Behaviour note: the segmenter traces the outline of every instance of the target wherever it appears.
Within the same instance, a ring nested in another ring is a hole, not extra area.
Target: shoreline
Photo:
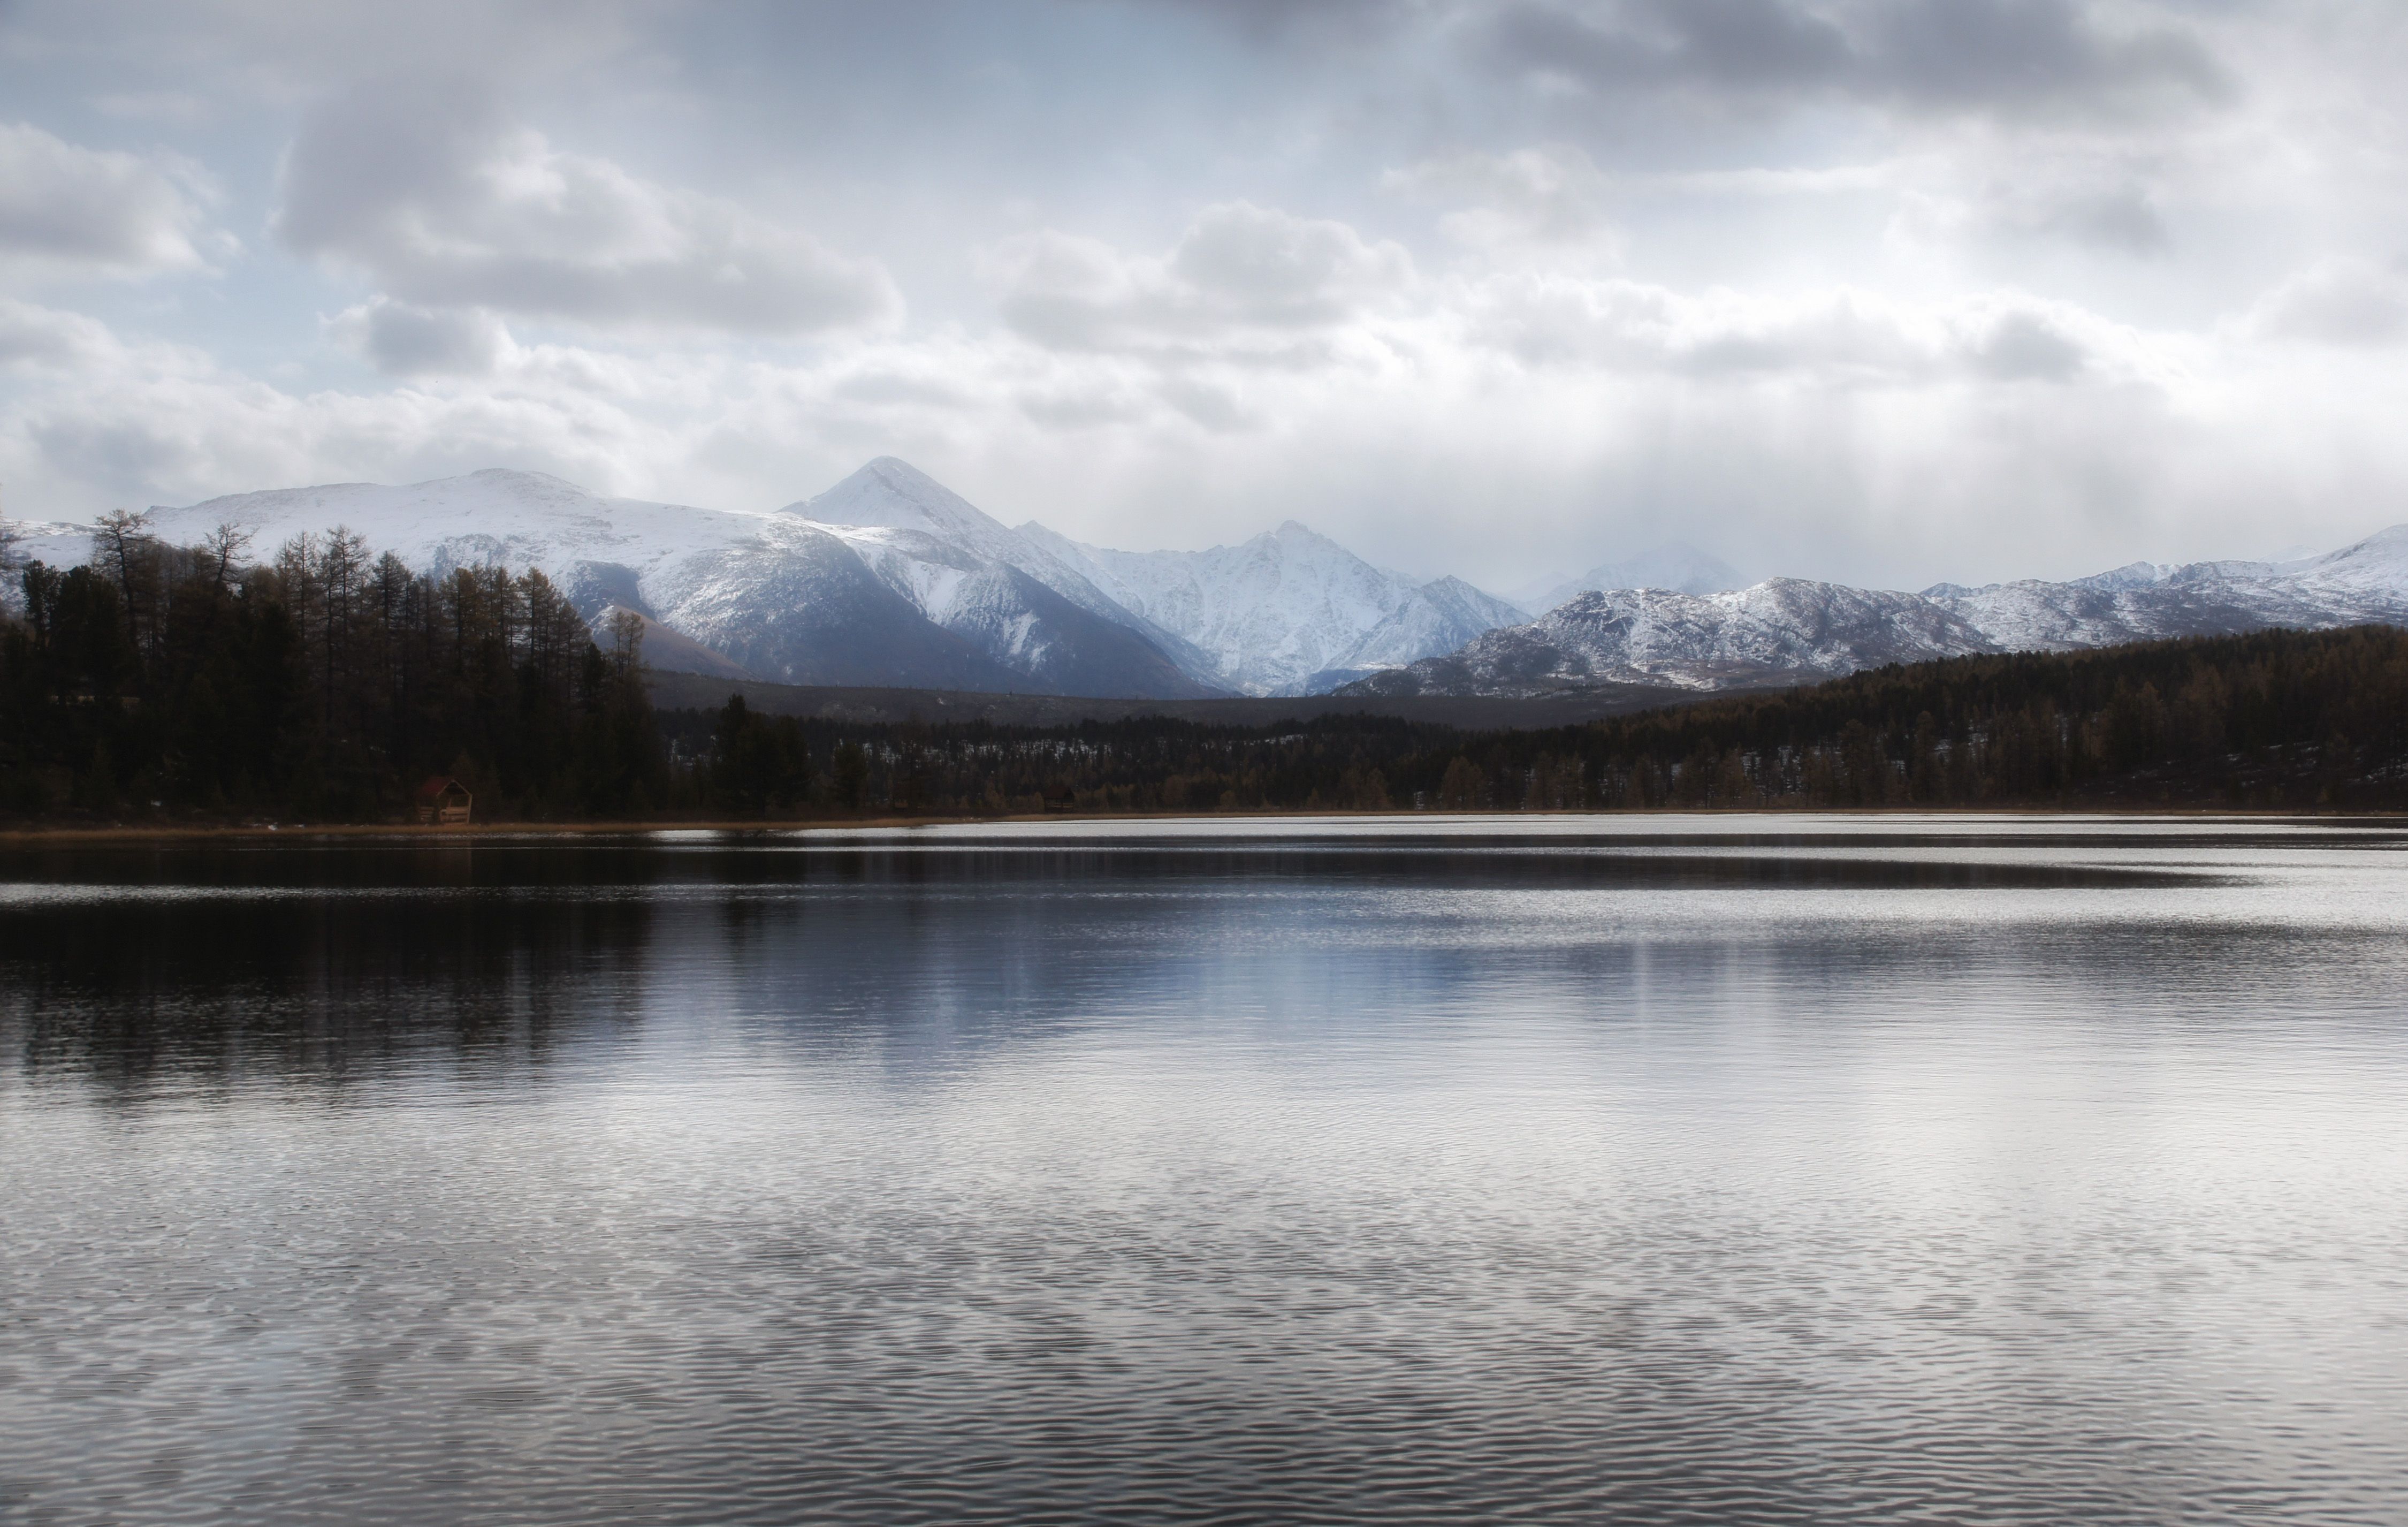
[[[2408,822],[2408,814],[2397,812],[2171,806],[2154,809],[2022,805],[1989,807],[1872,807],[1642,808],[1588,812],[1413,812],[1339,810],[1205,813],[1183,812],[787,818],[552,822],[524,821],[438,828],[419,824],[181,824],[0,828],[0,848],[226,841],[419,840],[430,844],[503,838],[578,838],[690,832],[732,834],[1041,823],[1319,820],[1334,818],[1398,820],[1484,818],[1594,817],[1602,820],[1640,817],[1843,816],[1869,817],[2121,817],[2141,820],[2306,820],[2354,823]]]

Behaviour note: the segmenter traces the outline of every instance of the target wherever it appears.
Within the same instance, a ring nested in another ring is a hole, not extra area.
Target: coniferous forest
[[[640,621],[624,615],[595,633],[541,572],[471,567],[425,575],[337,528],[256,557],[231,529],[198,546],[167,546],[122,513],[102,522],[88,567],[12,569],[0,628],[0,814],[21,822],[402,822],[421,780],[453,775],[477,793],[479,820],[804,819],[850,815],[1346,810],[1544,811],[1867,807],[2408,810],[2408,633],[2388,627],[2186,640],[2074,654],[1971,657],[1881,670],[1799,689],[1734,695],[1576,727],[1479,733],[1360,713],[1250,727],[1146,717],[1052,727],[861,723],[763,714],[736,699],[719,710],[654,712],[644,689]]]
[[[433,773],[460,777],[496,817],[640,816],[667,804],[668,770],[642,684],[638,622],[604,635],[603,646],[544,575],[475,567],[429,577],[340,530],[297,540],[256,562],[230,528],[198,547],[170,546],[148,535],[139,515],[115,514],[101,522],[90,565],[62,571],[36,563],[21,570],[0,647],[0,810],[22,816],[288,818],[366,823],[402,817],[415,786]]]

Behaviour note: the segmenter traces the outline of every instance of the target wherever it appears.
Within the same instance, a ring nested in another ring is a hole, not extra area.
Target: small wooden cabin
[[[472,794],[456,779],[448,776],[429,777],[416,791],[417,814],[420,824],[439,826],[468,825],[471,817]]]

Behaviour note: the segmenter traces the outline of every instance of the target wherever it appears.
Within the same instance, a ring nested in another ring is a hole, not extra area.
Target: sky
[[[409,482],[496,465],[553,473],[602,493],[760,511],[808,497],[880,454],[907,458],[998,517],[1132,550],[1227,543],[1297,518],[1384,565],[1508,589],[1682,539],[1741,569],[1898,588],[2334,547],[2408,517],[2408,6],[2390,0],[0,0],[0,514],[36,522],[315,482]]]

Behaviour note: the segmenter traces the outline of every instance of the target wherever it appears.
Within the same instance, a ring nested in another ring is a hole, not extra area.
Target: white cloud
[[[20,372],[75,372],[88,369],[115,353],[116,343],[105,325],[88,317],[18,300],[0,299],[0,367]]]
[[[2391,347],[2408,339],[2408,271],[2355,258],[2338,257],[2325,260],[2292,276],[2258,299],[2241,318],[2240,332],[2253,339],[2357,348]]]
[[[1535,368],[1750,380],[1783,379],[1825,386],[1928,386],[1966,380],[2069,382],[2102,367],[2141,381],[2156,369],[2135,335],[2079,309],[2006,292],[1915,304],[1848,288],[1785,296],[1722,289],[1692,295],[1636,281],[1521,273],[1469,281],[1462,288],[1466,336]]]
[[[1623,241],[1610,221],[1610,182],[1585,152],[1570,145],[1543,145],[1501,153],[1464,152],[1426,160],[1383,177],[1388,187],[1458,205],[1440,219],[1440,229],[1456,243],[1482,250],[1569,246],[1590,255],[1617,253]]]
[[[836,253],[809,234],[759,217],[730,201],[645,180],[607,159],[556,150],[540,133],[509,124],[480,87],[389,82],[347,93],[315,113],[287,153],[275,230],[294,252],[366,274],[391,298],[424,309],[473,308],[624,330],[712,330],[753,336],[796,336],[887,325],[900,319],[901,296],[879,265]]]
[[[1304,218],[1240,201],[1206,208],[1166,255],[1132,255],[1099,241],[1050,231],[1012,240],[991,253],[984,265],[1006,323],[1025,338],[1055,349],[1253,357],[1283,365],[1309,362],[1324,352],[1310,339],[1392,304],[1417,279],[1411,256],[1398,244],[1368,241],[1343,223]]]
[[[227,241],[208,232],[206,209],[217,194],[207,174],[181,160],[79,147],[28,123],[0,123],[0,262],[38,272],[75,275],[135,276],[204,266],[203,246],[225,249]]]
[[[22,383],[0,393],[0,476],[36,518],[309,481],[411,479],[499,464],[547,469],[604,491],[745,507],[791,502],[881,451],[913,458],[996,512],[1133,546],[1238,540],[1293,513],[1381,558],[1509,583],[1562,558],[1677,529],[1773,570],[1911,584],[1939,576],[2054,571],[2191,549],[2178,539],[2265,513],[2268,493],[2330,490],[2326,508],[2293,513],[2301,536],[2340,540],[2367,527],[2342,511],[2408,483],[2408,452],[2327,459],[2315,442],[2361,430],[2381,399],[2239,350],[2202,385],[2200,340],[2128,330],[2082,310],[2013,293],[1911,305],[1841,288],[1783,297],[1529,275],[1419,281],[1410,295],[1319,320],[1320,363],[1266,367],[1188,337],[1182,350],[1067,348],[1000,328],[838,342],[785,361],[735,358],[711,346],[613,348],[499,339],[484,371],[429,372],[390,392],[288,392],[180,347],[121,339],[87,317],[19,305],[0,309],[0,358]],[[346,315],[366,341],[385,307]],[[1156,263],[1115,253],[1114,269]]]
[[[2021,165],[1992,169],[1985,180],[1981,166],[1954,166],[1936,186],[1904,188],[1886,233],[1893,241],[1907,244],[2057,240],[2125,256],[2159,259],[2172,252],[2173,241],[2155,192],[2141,176],[2095,167],[2036,165],[2028,151]]]

